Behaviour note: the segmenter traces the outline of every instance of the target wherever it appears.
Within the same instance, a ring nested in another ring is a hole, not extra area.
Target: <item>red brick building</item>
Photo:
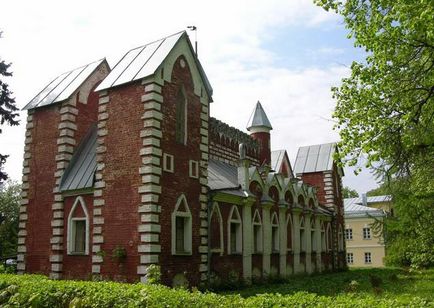
[[[146,281],[149,264],[160,265],[163,283],[197,285],[229,278],[250,280],[271,275],[284,277],[296,273],[338,269],[344,267],[343,216],[341,189],[341,171],[331,159],[335,146],[330,144],[327,156],[329,168],[310,170],[298,167],[308,155],[298,157],[295,166],[302,172],[294,176],[286,151],[270,151],[271,125],[261,105],[257,104],[248,128],[250,135],[210,117],[212,88],[185,32],[181,32],[129,51],[112,70],[104,59],[61,75],[54,80],[24,108],[28,111],[24,159],[22,203],[20,210],[18,270],[22,272],[47,274],[54,278],[72,278],[89,279],[95,276],[113,280]],[[326,158],[317,154],[316,160]]]

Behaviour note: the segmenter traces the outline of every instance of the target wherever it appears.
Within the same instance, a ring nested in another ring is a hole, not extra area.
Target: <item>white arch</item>
[[[211,228],[211,224],[214,213],[218,216],[217,217],[219,223],[219,227],[220,249],[219,248],[220,255],[223,255],[224,251],[224,246],[223,227],[223,221],[222,216],[220,211],[219,206],[217,202],[214,202],[213,204],[211,213],[209,221],[209,225]]]
[[[241,253],[242,251],[242,221],[238,209],[236,205],[233,205],[229,213],[227,225],[228,238],[227,242],[227,248],[228,254],[232,254]],[[231,224],[236,224],[235,228],[235,247],[234,247],[236,251],[232,251],[231,246]]]
[[[75,243],[74,245],[75,237],[75,222],[80,221],[85,221],[85,250],[84,254],[87,255],[89,254],[89,216],[85,202],[82,196],[78,196],[75,200],[70,212],[68,216],[67,243],[67,254],[78,254],[74,251],[75,249]],[[82,209],[86,217],[73,217],[74,212],[79,205]]]
[[[192,216],[188,204],[187,200],[183,192],[178,198],[176,203],[175,208],[171,216],[171,222],[172,224],[171,229],[172,241],[171,239],[172,247],[172,254],[177,254],[188,255],[192,253]],[[184,251],[181,252],[176,250],[176,238],[177,234],[176,225],[177,217],[181,217],[184,218],[184,231],[183,235],[184,239]],[[180,204],[184,204],[185,208],[185,211],[179,211]]]

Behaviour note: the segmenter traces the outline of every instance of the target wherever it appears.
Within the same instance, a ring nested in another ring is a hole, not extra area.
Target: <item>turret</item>
[[[259,159],[261,164],[265,164],[270,165],[271,161],[270,138],[270,130],[272,130],[272,127],[268,118],[259,100],[256,105],[255,109],[251,116],[247,126],[247,130],[249,131],[252,138],[258,141],[259,145]]]

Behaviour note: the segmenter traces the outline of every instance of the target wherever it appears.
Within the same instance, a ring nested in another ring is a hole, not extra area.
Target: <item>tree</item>
[[[21,186],[15,182],[9,181],[4,184],[0,185],[0,258],[2,259],[14,256],[17,254],[17,239],[19,219],[20,196]]]
[[[350,188],[346,186],[343,188],[342,195],[343,193],[343,198],[355,198],[359,197],[359,195],[356,190]]]
[[[15,98],[11,97],[13,93],[9,90],[8,83],[4,82],[3,77],[9,77],[13,75],[9,70],[11,63],[7,63],[0,58],[0,121],[0,133],[2,133],[1,125],[5,123],[11,125],[11,126],[20,124],[16,118],[18,115],[18,109],[15,105]],[[7,174],[2,171],[2,167],[5,163],[8,155],[2,155],[0,152],[0,183],[7,179]],[[2,32],[0,32],[0,37],[1,39]]]
[[[396,218],[385,220],[389,243],[393,255],[398,256],[395,260],[417,266],[425,266],[434,265],[434,226],[425,220],[432,217],[434,200],[434,2],[429,0],[375,0],[314,0],[317,4],[328,10],[333,10],[343,16],[346,26],[349,30],[349,37],[354,39],[356,47],[365,48],[366,58],[361,62],[353,62],[351,66],[351,77],[343,78],[340,86],[331,88],[337,103],[333,116],[337,123],[335,128],[339,130],[341,138],[339,155],[341,160],[352,166],[356,165],[361,155],[366,154],[368,167],[375,167],[378,175],[384,179],[385,184],[393,196]]]

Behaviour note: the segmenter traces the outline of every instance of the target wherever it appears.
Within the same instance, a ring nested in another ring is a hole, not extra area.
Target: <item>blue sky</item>
[[[18,106],[22,107],[53,78],[63,72],[104,57],[113,67],[123,54],[130,49],[194,25],[198,26],[199,56],[214,89],[214,100],[210,114],[243,131],[257,100],[261,101],[273,126],[271,145],[273,149],[287,149],[291,159],[295,158],[299,146],[331,142],[339,139],[338,133],[332,129],[331,113],[335,104],[331,97],[330,86],[338,85],[341,78],[349,75],[349,67],[352,61],[362,59],[362,51],[355,49],[340,18],[317,7],[310,0],[228,1],[168,1],[148,2],[127,0],[121,1],[39,1],[9,1],[2,4],[2,9],[8,12],[0,22],[0,29],[4,31],[4,38],[0,40],[1,57],[12,62],[14,75],[8,81],[16,96]],[[12,128],[6,127],[0,137],[0,150],[10,155],[5,170],[15,179],[20,180],[24,140],[24,122],[20,127]],[[348,170],[343,183],[363,192],[377,185],[367,172],[356,178]]]

